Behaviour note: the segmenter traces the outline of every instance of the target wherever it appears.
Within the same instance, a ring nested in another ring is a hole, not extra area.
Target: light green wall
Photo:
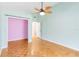
[[[1,47],[1,24],[0,26],[0,49]],[[1,23],[1,10],[0,12],[0,25]]]
[[[75,3],[72,3],[68,2],[70,3],[66,2],[62,3],[64,2],[57,4],[59,5],[54,6],[52,11],[54,12],[51,14],[52,15],[42,17],[41,19],[43,23],[42,24],[42,36],[45,40],[46,39],[50,41],[53,41],[63,45],[74,49],[79,50],[79,3],[73,2]]]

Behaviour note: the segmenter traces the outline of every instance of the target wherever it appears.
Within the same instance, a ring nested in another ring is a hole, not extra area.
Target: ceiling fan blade
[[[41,11],[37,8],[34,8],[32,11],[32,13],[39,13]]]
[[[33,8],[35,9],[34,10],[39,11],[41,10],[37,8]]]
[[[46,10],[51,10],[53,8],[51,6],[47,6],[43,9]]]
[[[31,13],[40,13],[38,12],[34,12],[34,11]]]
[[[49,11],[44,13],[47,15],[50,15],[52,12],[53,11]]]
[[[35,13],[39,13],[40,11],[33,10],[32,12]]]
[[[46,15],[50,15],[50,13],[45,13]]]
[[[46,13],[52,13],[52,11],[50,10],[45,10]]]
[[[48,13],[52,13],[52,11],[48,11]]]

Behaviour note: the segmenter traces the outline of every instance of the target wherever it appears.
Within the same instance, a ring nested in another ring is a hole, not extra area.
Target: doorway
[[[22,56],[27,55],[28,39],[28,20],[26,19],[15,17],[9,17],[8,20],[8,55],[11,56]]]
[[[40,37],[41,36],[40,27],[40,22],[32,22],[32,38],[33,36]]]

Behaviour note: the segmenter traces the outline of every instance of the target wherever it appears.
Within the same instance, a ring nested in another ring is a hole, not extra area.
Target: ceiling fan
[[[53,6],[49,6],[49,5],[45,7],[44,8],[44,4],[45,3],[41,2],[41,8],[34,8],[34,13],[38,13],[43,16],[44,15],[48,15],[52,13],[52,9],[51,11],[52,7]]]

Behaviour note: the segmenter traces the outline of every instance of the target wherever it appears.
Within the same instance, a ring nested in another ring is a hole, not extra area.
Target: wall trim
[[[55,43],[63,46],[76,51],[79,51],[79,49],[71,47],[61,43],[54,41],[50,39],[49,40],[45,38],[41,38],[48,41],[53,42]]]

